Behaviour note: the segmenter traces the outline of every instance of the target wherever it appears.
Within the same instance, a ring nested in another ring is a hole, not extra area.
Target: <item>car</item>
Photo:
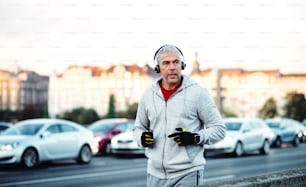
[[[133,135],[133,126],[130,126],[127,130],[126,132],[116,135],[112,138],[111,143],[111,150],[112,154],[117,155],[144,155],[145,153],[145,148],[139,147],[136,142]]]
[[[255,118],[240,118],[224,118],[223,120],[226,127],[226,135],[224,139],[214,144],[209,145],[205,144],[205,154],[210,152],[219,153],[230,153],[238,157],[242,156],[244,153],[251,152],[259,150],[260,153],[265,155],[269,154],[271,142],[272,132],[263,120]]]
[[[35,119],[29,119],[18,122],[12,127],[4,132],[0,137],[0,164],[18,164],[23,166],[26,168],[33,168],[45,161],[51,161],[63,159],[73,159],[82,164],[87,164],[91,162],[93,155],[97,153],[98,149],[97,141],[96,143],[93,133],[84,127],[76,123],[69,121],[60,119],[39,118]]]
[[[299,122],[295,120],[287,118],[277,118],[273,119],[267,119],[265,120],[268,125],[273,131],[274,134],[272,140],[272,146],[275,147],[281,147],[283,143],[290,144],[294,146],[298,146],[303,137],[303,133],[305,133],[301,129],[298,124]]]
[[[9,128],[13,126],[12,123],[4,122],[0,122],[0,136],[2,132]]]
[[[88,126],[87,128],[91,130],[94,134],[96,138],[96,141],[99,142],[98,150],[99,154],[104,155],[111,154],[111,147],[110,147],[113,136],[117,135],[126,131],[129,127],[134,125],[134,120],[125,118],[110,118],[108,119],[103,119],[96,121]]]
[[[301,143],[302,143],[306,142],[306,127],[300,122],[296,120],[294,120],[293,125],[295,125],[299,132],[298,135],[300,142]]]

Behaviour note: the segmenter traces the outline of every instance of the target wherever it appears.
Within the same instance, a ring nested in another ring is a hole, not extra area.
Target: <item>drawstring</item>
[[[156,94],[154,92],[154,88],[152,91],[153,98],[153,102],[155,113],[156,115],[157,113],[157,109],[155,99],[156,95],[155,97]]]
[[[185,89],[181,90],[183,91],[184,98],[183,96],[184,102],[184,109],[187,109],[187,108],[186,105],[187,107],[186,102],[186,93]],[[185,118],[188,119],[188,113],[187,115],[188,111],[188,110],[185,111],[187,112],[184,112]]]
[[[197,180],[196,184],[199,185],[199,171],[197,169],[197,179],[196,182]]]
[[[154,109],[155,111],[155,115],[159,114],[158,113],[156,105],[156,97],[155,99],[156,95],[154,91],[154,89],[152,89],[152,94]],[[157,119],[157,117],[154,117],[153,120],[155,121],[152,121],[152,124],[156,124],[155,123]],[[150,128],[149,126],[150,130],[153,130]]]

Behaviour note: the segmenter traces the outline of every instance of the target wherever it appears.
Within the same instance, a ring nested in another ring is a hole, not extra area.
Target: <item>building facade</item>
[[[110,95],[114,95],[115,99],[115,106],[117,111],[123,111],[127,109],[130,104],[138,103],[142,93],[152,82],[154,78],[152,75],[152,69],[147,66],[143,67],[142,68],[136,65],[116,65],[111,67],[108,69],[103,69],[98,67],[84,66],[71,66],[60,75],[55,74],[50,76],[49,93],[49,114],[51,117],[55,117],[73,109],[81,107],[88,108],[93,108],[100,116],[104,116],[108,111]]]
[[[0,70],[0,110],[22,110],[28,106],[32,106],[39,109],[47,105],[48,99],[48,90],[49,78],[45,76],[41,76],[34,72],[30,71],[20,70],[16,72],[11,72]]]
[[[55,117],[73,109],[81,107],[95,109],[100,116],[104,116],[108,111],[110,95],[114,95],[116,111],[124,111],[131,105],[139,102],[141,96],[145,89],[149,87],[156,78],[161,75],[156,74],[152,68],[147,65],[143,67],[135,65],[114,65],[107,69],[89,66],[71,66],[60,74],[53,74],[48,77],[39,75],[32,71],[19,70],[12,72],[0,70],[0,110],[22,110],[27,106],[31,105],[41,109],[48,104],[48,110],[50,117]],[[199,67],[199,62],[195,60],[190,76],[209,91],[214,98],[218,107],[222,113],[226,110],[231,111],[235,114],[241,117],[255,117],[260,109],[269,98],[273,97],[277,102],[280,113],[285,102],[284,97],[288,92],[295,91],[306,95],[306,74],[282,74],[278,69],[270,70],[247,70],[238,68],[230,69],[220,69],[212,68],[201,70]]]
[[[282,113],[282,107],[285,101],[285,95],[289,92],[295,91],[306,95],[306,74],[283,74],[278,70],[247,70],[236,68],[238,69],[213,69],[199,70],[199,63],[195,61],[191,75],[201,85],[209,90],[214,97],[218,108],[222,111],[229,110],[241,117],[257,117],[258,112],[269,98],[274,98],[277,102],[279,112]]]
[[[150,86],[155,79],[159,76],[148,66],[140,67],[136,65],[115,65],[106,70],[98,67],[82,66],[72,66],[59,75],[54,74],[50,76],[49,91],[49,116],[55,117],[75,108],[82,107],[95,109],[100,116],[104,116],[108,111],[110,95],[114,95],[116,110],[121,111],[125,110],[134,103],[138,103],[141,96],[145,89]],[[231,111],[235,114],[241,117],[256,117],[260,109],[269,98],[273,97],[277,102],[280,112],[284,102],[284,97],[288,92],[295,91],[306,94],[306,74],[281,74],[278,69],[272,70],[246,70],[237,68],[231,69],[210,69],[200,70],[199,64],[196,60],[193,64],[193,69],[190,75],[195,80],[202,86],[208,89],[214,98],[218,107],[222,113],[226,110]]]

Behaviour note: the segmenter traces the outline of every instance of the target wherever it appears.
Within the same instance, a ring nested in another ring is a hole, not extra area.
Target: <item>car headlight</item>
[[[17,146],[18,148],[19,143],[17,142],[13,143],[12,143],[0,145],[0,151],[9,151],[15,149]]]

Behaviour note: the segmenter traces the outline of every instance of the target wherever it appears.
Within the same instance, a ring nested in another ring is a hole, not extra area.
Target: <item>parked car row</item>
[[[212,145],[205,145],[205,150],[208,152],[230,153],[236,156],[241,156],[245,153],[257,151],[261,154],[269,154],[270,150],[270,147],[281,147],[282,144],[289,143],[295,146],[302,142],[306,142],[306,127],[296,120],[283,118],[277,119],[268,119],[264,120],[256,118],[251,119],[245,118],[225,118],[224,120],[227,130],[227,136],[221,141]],[[112,154],[144,154],[145,150],[144,148],[139,148],[134,139],[132,130],[133,124],[125,132],[115,136],[111,140],[110,149]],[[275,124],[280,124],[277,128]]]
[[[268,154],[270,150],[270,147],[280,147],[284,144],[292,144],[293,146],[297,146],[301,143],[306,141],[306,127],[296,120],[284,118],[274,119],[268,119],[264,120],[260,119],[234,118],[225,118],[224,121],[227,129],[227,133],[225,138],[221,141],[215,144],[209,145],[205,145],[206,153],[211,152],[230,153],[236,156],[240,156],[247,152],[258,151],[262,154]]]
[[[272,146],[276,147],[280,147],[284,143],[289,143],[293,145],[294,146],[298,146],[300,142],[305,142],[306,138],[306,127],[304,126],[299,122],[292,119],[283,118],[279,119],[267,119],[266,122],[271,129],[272,129],[274,134],[272,138]]]
[[[89,164],[94,155],[99,154],[114,154],[118,155],[133,154],[144,154],[146,148],[140,148],[134,139],[132,130],[134,126],[135,120],[123,118],[115,118],[113,119],[105,119],[99,120],[91,124],[86,128],[76,123],[70,121],[58,119],[35,119],[20,121],[14,125],[8,124],[6,130],[1,133],[0,140],[0,164],[20,164],[27,168],[31,168],[36,166],[45,161],[50,161],[62,159],[74,159],[79,163]],[[281,147],[285,142],[297,146],[302,142],[306,142],[306,127],[299,122],[291,119],[268,119],[264,120],[255,118],[254,119],[242,118],[224,118],[224,122],[227,129],[226,137],[221,141],[211,145],[205,145],[205,152],[224,153],[230,153],[238,157],[248,152],[256,151],[261,154],[269,154],[271,147]]]
[[[125,118],[115,118],[111,119],[102,119],[95,122],[89,125],[88,128],[89,129],[94,132],[95,137],[96,139],[99,143],[98,149],[100,154],[110,154],[111,152],[111,141],[114,136],[125,132],[130,129],[134,126],[134,120],[130,120]]]
[[[227,118],[223,120],[227,130],[226,137],[221,141],[211,145],[205,145],[205,151],[209,152],[230,153],[236,156],[240,156],[247,152],[255,151],[257,150],[262,154],[269,154],[270,150],[271,141],[273,134],[272,130],[267,126],[263,120],[257,119],[235,118]]]

